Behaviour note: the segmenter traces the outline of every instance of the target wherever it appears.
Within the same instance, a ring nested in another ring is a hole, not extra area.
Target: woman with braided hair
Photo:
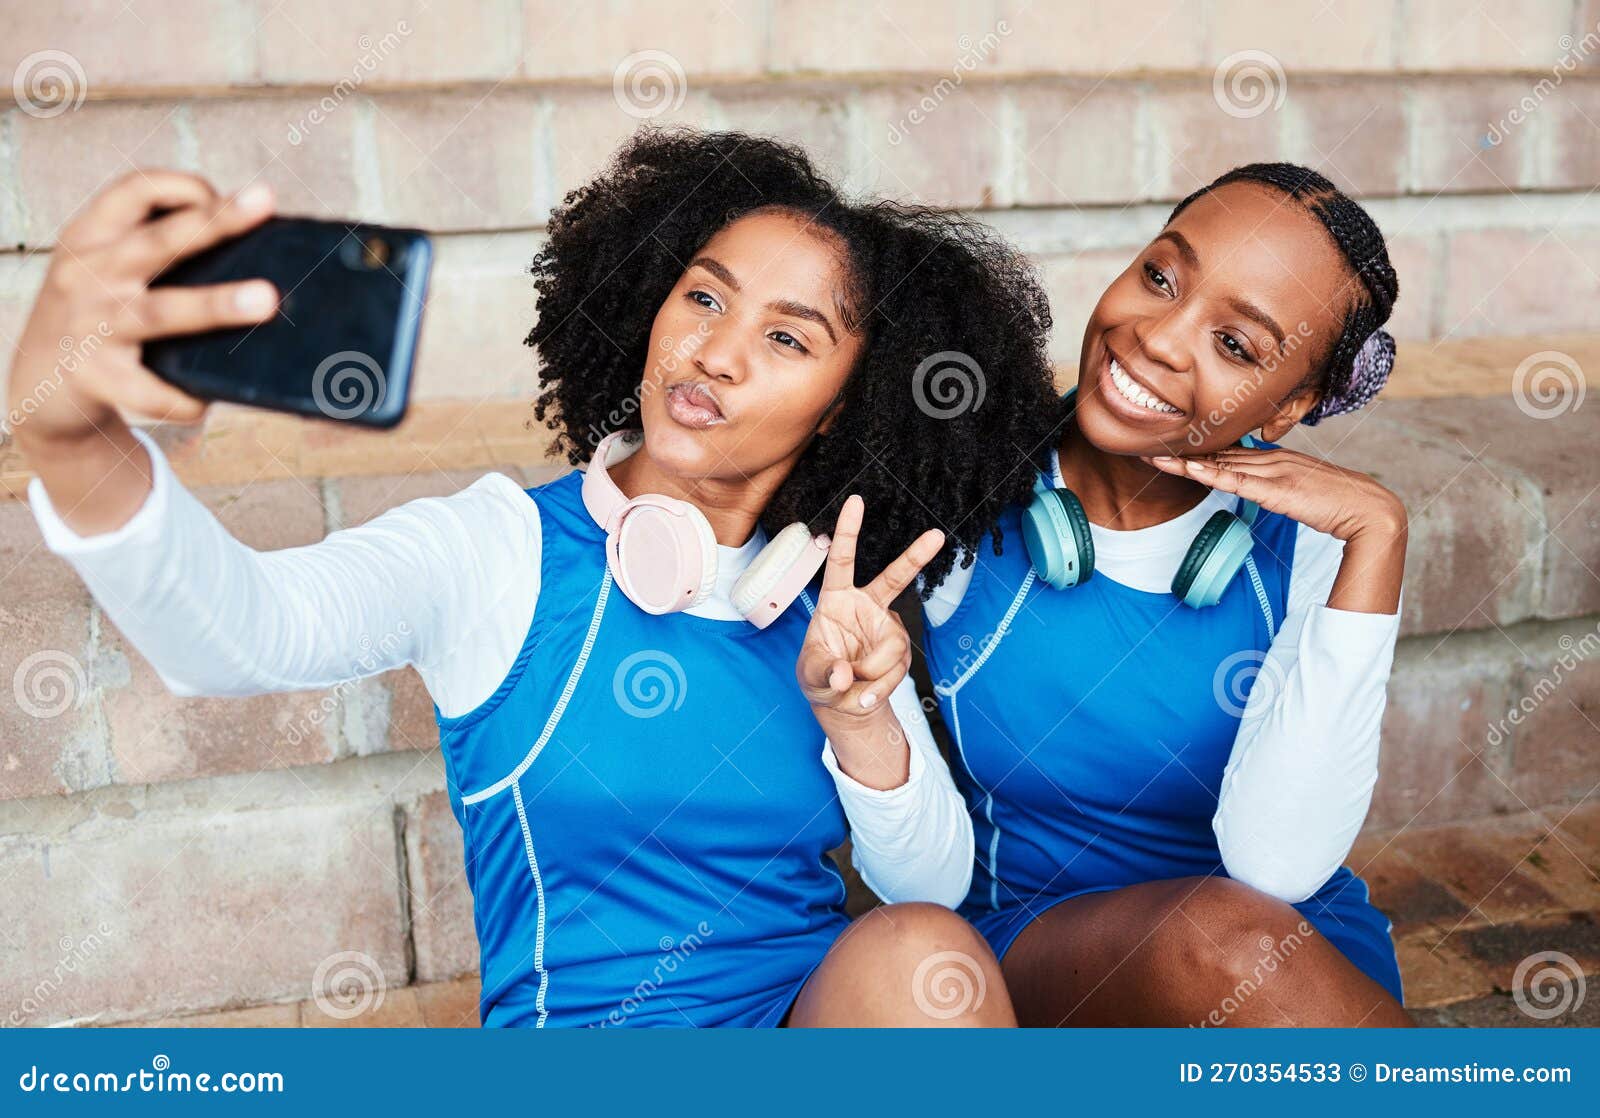
[[[1031,501],[1001,518],[1002,546],[965,557],[926,602],[925,646],[976,833],[975,877],[962,910],[996,951],[1022,1024],[1408,1025],[1389,924],[1344,861],[1364,819],[1376,778],[1380,723],[1397,630],[1408,522],[1401,501],[1371,478],[1273,444],[1294,426],[1360,408],[1380,389],[1394,360],[1393,340],[1382,331],[1398,292],[1381,233],[1368,215],[1319,173],[1283,163],[1241,166],[1180,202],[1158,235],[1101,296],[1083,336],[1079,381],[1033,463],[1041,472]]]

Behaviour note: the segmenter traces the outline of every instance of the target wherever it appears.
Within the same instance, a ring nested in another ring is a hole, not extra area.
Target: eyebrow
[[[768,303],[769,308],[778,312],[814,322],[824,329],[833,343],[837,344],[838,340],[832,324],[823,313],[805,304],[789,299],[779,299]],[[731,272],[719,261],[714,258],[702,255],[691,261],[690,267],[699,267],[709,272],[735,292],[741,291],[741,285]]]
[[[1233,298],[1227,302],[1231,310],[1250,319],[1270,332],[1280,348],[1284,344],[1286,336],[1274,319],[1259,307],[1245,299]],[[1199,257],[1192,245],[1179,231],[1169,229],[1164,231],[1155,239],[1171,241],[1188,267],[1199,269]]]

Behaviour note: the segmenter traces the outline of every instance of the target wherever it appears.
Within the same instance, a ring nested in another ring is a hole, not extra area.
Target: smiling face
[[[790,212],[760,212],[737,219],[715,234],[691,261],[655,316],[641,392],[641,420],[652,461],[687,481],[748,479],[796,461],[829,413],[862,351],[862,338],[847,328],[841,309],[847,279],[838,241]]]
[[[1076,414],[1080,431],[1097,449],[1121,455],[1192,455],[1226,447],[1259,427],[1275,441],[1317,402],[1317,391],[1305,381],[1338,336],[1352,297],[1349,268],[1317,219],[1279,191],[1249,183],[1230,183],[1198,198],[1173,219],[1101,296],[1086,329],[1082,347]]]

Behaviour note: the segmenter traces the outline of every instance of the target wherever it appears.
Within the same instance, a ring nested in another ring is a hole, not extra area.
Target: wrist
[[[17,426],[13,433],[18,448],[35,473],[42,466],[83,461],[87,450],[97,441],[103,441],[112,433],[111,426],[119,420],[113,408],[103,419],[90,419],[81,428],[76,426],[70,430],[48,430],[36,421],[24,421]]]
[[[1369,519],[1357,525],[1345,542],[1352,544],[1361,544],[1374,547],[1398,547],[1403,550],[1408,539],[1408,523],[1404,508],[1400,507]]]
[[[903,728],[892,711],[886,710],[881,714],[846,715],[826,718],[819,710],[818,716],[839,771],[858,784],[877,791],[886,792],[903,787],[910,778],[912,749]]]
[[[836,707],[813,706],[814,715],[828,737],[832,740],[843,738],[856,739],[867,736],[881,736],[900,733],[899,722],[885,697],[881,697],[871,708],[846,711]]]

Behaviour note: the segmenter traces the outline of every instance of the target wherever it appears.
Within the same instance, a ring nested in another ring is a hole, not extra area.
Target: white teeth
[[[1131,402],[1153,411],[1169,414],[1181,414],[1180,409],[1153,395],[1132,380],[1114,359],[1110,363],[1111,378],[1120,395]]]

